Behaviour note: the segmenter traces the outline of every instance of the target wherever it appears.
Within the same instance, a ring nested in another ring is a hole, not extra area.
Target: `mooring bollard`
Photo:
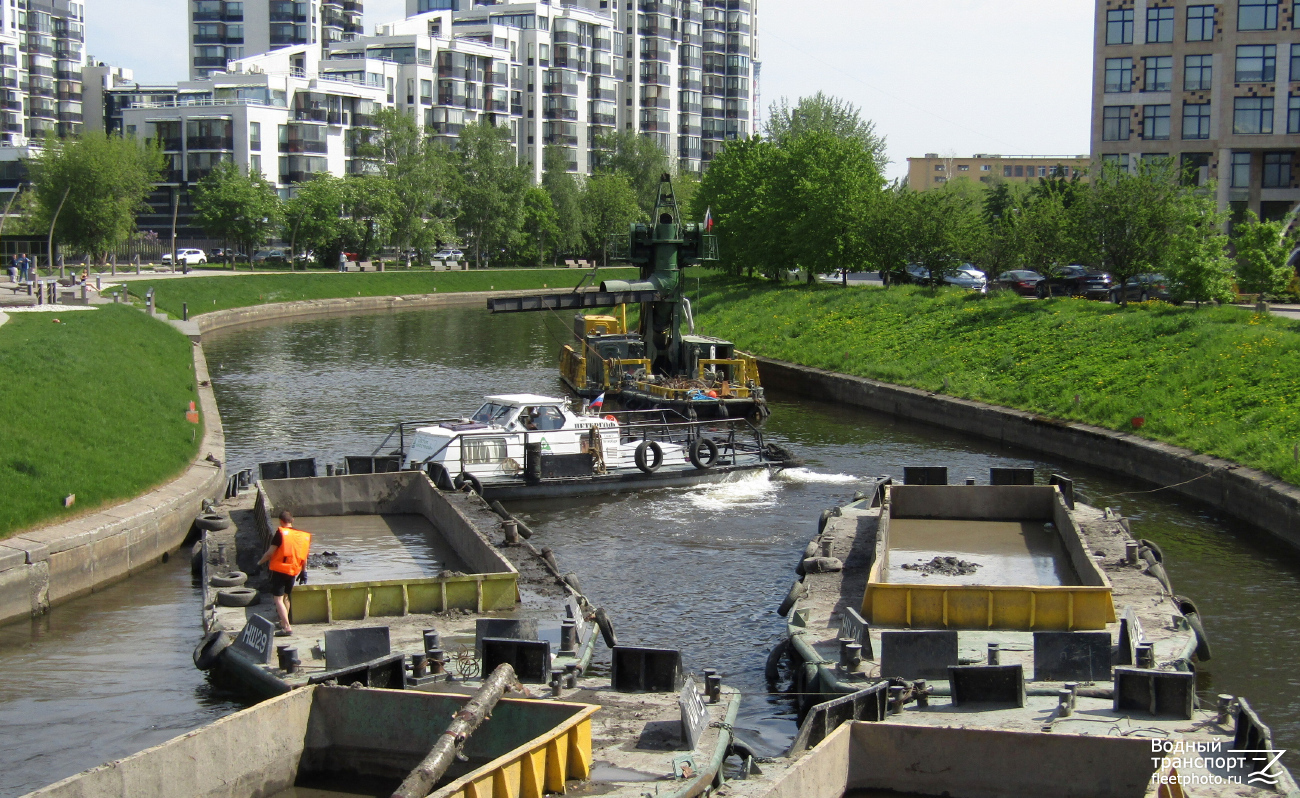
[[[424,630],[423,635],[425,649],[426,653],[431,653],[436,650],[440,650],[440,637],[438,631],[429,629],[431,630]]]
[[[559,669],[552,669],[550,673],[550,678],[549,685],[551,689],[551,693],[552,697],[560,697],[562,689],[562,675],[563,671]]]
[[[502,527],[505,543],[512,546],[518,545],[520,540],[517,521],[512,520],[502,521]]]
[[[901,714],[903,711],[903,695],[906,689],[906,687],[896,685],[889,687],[889,692],[890,696],[888,710],[888,714]]]
[[[914,681],[914,694],[916,698],[917,707],[928,707],[929,692],[926,680],[922,679]]]
[[[576,649],[576,623],[573,621],[566,620],[562,622],[560,640],[560,654],[573,654]]]
[[[335,468],[334,464],[326,464],[326,475],[331,477],[335,475]]]
[[[277,646],[278,664],[280,669],[290,674],[295,673],[298,665],[300,661],[297,654],[296,648],[287,645]]]
[[[705,668],[703,670],[705,681],[705,693],[708,697],[710,703],[718,703],[720,700],[721,688],[721,677],[717,672],[717,668]]]
[[[573,689],[577,687],[578,671],[578,666],[572,663],[565,666],[565,670],[564,683],[566,688]]]
[[[1073,710],[1072,703],[1072,694],[1070,690],[1066,689],[1062,689],[1057,692],[1058,700],[1058,717],[1067,717],[1071,715]]]
[[[428,660],[427,654],[423,653],[416,653],[411,655],[411,673],[413,678],[420,678],[426,675]]]
[[[1155,660],[1153,643],[1142,643],[1137,646],[1137,667],[1150,669],[1155,667]]]
[[[1230,718],[1232,706],[1234,702],[1234,696],[1227,694],[1219,694],[1217,697],[1217,713],[1216,722],[1220,724],[1226,724]]]
[[[1064,688],[1070,691],[1070,702],[1071,710],[1077,706],[1077,702],[1079,683],[1077,682],[1064,682]]]
[[[987,647],[987,664],[991,666],[995,666],[1000,664],[1000,647],[998,643],[989,643]]]
[[[1129,540],[1125,542],[1125,558],[1127,563],[1131,565],[1137,564],[1139,556],[1139,544],[1135,541]]]

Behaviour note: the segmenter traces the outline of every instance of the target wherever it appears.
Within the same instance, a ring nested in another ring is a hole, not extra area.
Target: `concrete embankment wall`
[[[52,606],[83,595],[155,564],[183,543],[202,507],[202,500],[219,498],[225,489],[224,434],[202,348],[194,345],[193,362],[204,435],[195,459],[180,477],[123,504],[57,524],[24,531],[0,541],[0,623],[41,615]]]
[[[1196,453],[1180,447],[1090,425],[1067,422],[1039,415],[760,357],[761,376],[766,387],[824,401],[845,404],[958,431],[1139,479],[1207,504],[1262,529],[1300,550],[1300,488],[1264,473],[1227,460]],[[916,465],[943,465],[937,462]]]

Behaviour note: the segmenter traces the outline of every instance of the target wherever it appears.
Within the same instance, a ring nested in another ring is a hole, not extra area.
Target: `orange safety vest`
[[[309,552],[311,537],[310,533],[281,525],[278,530],[281,536],[281,543],[272,556],[268,565],[270,570],[282,573],[295,578],[304,568]]]

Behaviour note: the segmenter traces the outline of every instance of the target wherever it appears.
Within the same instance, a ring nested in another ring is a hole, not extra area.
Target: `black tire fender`
[[[777,642],[768,655],[765,666],[765,677],[769,687],[774,685],[778,682],[779,674],[780,662],[786,655],[790,646],[790,642],[788,637]]]
[[[663,450],[656,441],[645,440],[640,443],[635,451],[634,460],[638,469],[648,474],[653,473],[663,464]],[[653,454],[652,459],[647,459],[647,451]]]
[[[1151,549],[1158,563],[1163,563],[1164,557],[1161,547],[1155,542],[1148,539],[1139,539],[1138,541],[1139,545]]]
[[[717,444],[709,438],[700,437],[693,441],[688,450],[688,456],[691,463],[699,470],[707,470],[717,463],[719,452]],[[701,455],[707,452],[707,457]]]
[[[829,509],[824,509],[819,516],[818,527],[818,535],[820,535],[824,530],[832,515],[832,511]]]
[[[239,587],[244,585],[248,578],[246,573],[239,571],[234,571],[225,576],[214,576],[210,578],[209,583],[212,587],[224,588],[231,587]]]
[[[807,588],[801,580],[796,580],[793,584],[787,595],[778,608],[778,614],[784,617],[788,615],[795,603],[807,593]]]
[[[249,606],[257,602],[259,595],[257,590],[245,587],[221,588],[217,593],[217,603],[222,606],[233,607],[242,607]]]
[[[462,472],[456,479],[454,485],[457,490],[464,491],[468,485],[470,491],[481,496],[483,492],[482,483],[476,476],[467,472]]]
[[[205,636],[196,647],[193,654],[193,660],[196,667],[201,670],[209,670],[215,666],[221,653],[231,644],[231,640],[225,633],[218,631],[212,631]]]
[[[604,608],[602,607],[596,609],[594,613],[594,619],[601,632],[602,636],[607,647],[612,648],[617,646],[617,638],[612,624]]]
[[[202,513],[195,517],[195,526],[202,530],[209,531],[218,531],[226,529],[230,526],[230,521],[229,517],[216,513]]]

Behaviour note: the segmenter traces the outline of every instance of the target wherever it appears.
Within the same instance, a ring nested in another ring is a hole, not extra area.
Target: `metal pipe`
[[[991,666],[995,666],[1000,664],[1000,644],[993,642],[987,644],[987,664]]]

